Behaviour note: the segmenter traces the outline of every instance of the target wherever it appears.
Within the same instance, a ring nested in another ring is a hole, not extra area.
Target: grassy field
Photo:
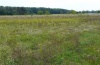
[[[40,15],[42,16],[37,15],[35,16],[0,16],[0,65],[100,65],[100,15]]]

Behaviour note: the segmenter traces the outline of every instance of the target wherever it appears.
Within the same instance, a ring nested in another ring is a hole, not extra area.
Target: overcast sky
[[[72,10],[71,9],[78,11],[83,10],[100,10],[100,0],[0,0],[0,6],[18,6],[31,7],[42,7],[55,8],[60,8]]]

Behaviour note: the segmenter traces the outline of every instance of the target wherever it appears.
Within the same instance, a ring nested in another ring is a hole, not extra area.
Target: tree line
[[[1,6],[0,7],[0,15],[28,15],[39,14],[43,15],[41,14],[63,14],[70,13],[70,10],[63,9],[51,8],[46,8],[42,7],[38,8],[34,7],[13,7],[5,6],[7,7]]]
[[[32,7],[13,7],[7,6],[3,7],[5,6],[0,6],[0,15],[29,15],[40,14],[38,15],[47,14],[71,14],[84,13],[100,13],[100,10],[96,11],[80,11],[70,10],[64,9],[54,8],[50,8],[38,7],[40,8]]]

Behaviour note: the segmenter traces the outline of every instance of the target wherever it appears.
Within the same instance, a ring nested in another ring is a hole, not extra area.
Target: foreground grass
[[[99,65],[100,63],[100,23],[100,15],[67,15],[69,16],[65,15],[47,15],[43,16],[32,16],[34,17],[28,16],[1,16],[0,19],[0,65]]]

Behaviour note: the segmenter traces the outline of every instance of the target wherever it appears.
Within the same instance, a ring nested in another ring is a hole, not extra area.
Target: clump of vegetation
[[[100,42],[99,38],[100,40],[100,15],[74,15],[70,14],[72,15],[44,15],[38,16],[40,15],[30,16],[0,16],[0,64],[3,65],[99,65],[100,63]]]

